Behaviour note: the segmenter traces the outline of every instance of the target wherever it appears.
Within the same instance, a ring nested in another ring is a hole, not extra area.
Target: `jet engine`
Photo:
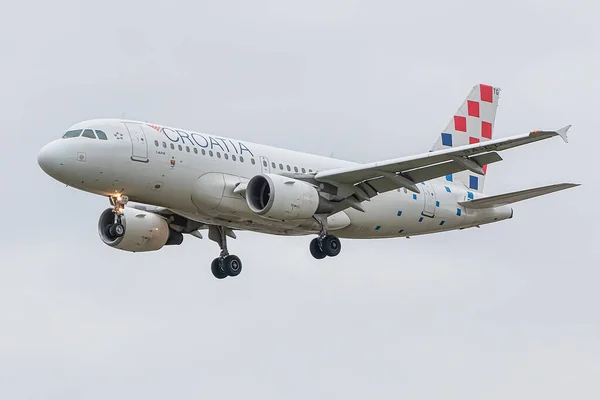
[[[171,229],[166,220],[159,215],[131,208],[124,208],[124,213],[121,222],[124,227],[124,234],[120,237],[111,234],[109,230],[110,226],[114,223],[114,213],[112,208],[108,208],[101,214],[98,224],[98,230],[100,237],[105,244],[118,249],[133,252],[142,252],[159,250],[166,245],[180,245],[184,239],[182,234]]]
[[[316,188],[312,185],[306,182],[276,174],[261,174],[255,176],[247,183],[246,190],[246,200],[249,207],[253,212],[266,217],[281,220],[307,219],[318,213],[328,213],[332,211],[335,206],[330,201],[320,196]]]

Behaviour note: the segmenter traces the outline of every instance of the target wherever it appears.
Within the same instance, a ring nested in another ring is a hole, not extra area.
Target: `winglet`
[[[565,143],[568,143],[568,138],[567,133],[571,126],[572,125],[568,125],[556,131],[552,131],[536,130],[530,133],[530,135],[548,135],[552,136],[557,135],[561,137]]]
[[[568,138],[567,133],[571,126],[572,125],[568,125],[562,128],[555,132],[565,141],[563,142],[568,143]]]

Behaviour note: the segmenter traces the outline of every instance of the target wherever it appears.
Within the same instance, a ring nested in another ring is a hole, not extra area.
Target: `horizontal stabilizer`
[[[471,201],[459,202],[458,204],[467,208],[478,209],[493,208],[517,202],[551,193],[579,186],[579,184],[567,183],[563,183],[514,192],[493,196],[485,197]]]

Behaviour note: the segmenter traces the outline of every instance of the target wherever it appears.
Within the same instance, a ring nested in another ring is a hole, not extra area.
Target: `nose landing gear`
[[[127,196],[120,194],[112,196],[109,197],[111,205],[115,208],[113,209],[114,217],[114,222],[106,227],[108,233],[111,237],[118,238],[123,236],[125,232],[125,228],[122,221],[122,218],[124,211],[125,206],[129,200]]]

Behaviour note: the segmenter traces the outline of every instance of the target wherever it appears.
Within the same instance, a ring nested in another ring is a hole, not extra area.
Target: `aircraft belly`
[[[336,233],[339,237],[365,238],[380,238],[404,236],[406,232],[414,232],[426,228],[432,219],[422,215],[423,207],[423,199],[418,196],[414,199],[411,192],[405,193],[401,190],[384,193],[367,202],[362,202],[365,213],[352,209],[346,210],[352,224]]]
[[[435,206],[435,212],[431,212],[430,205],[425,204],[424,192],[415,196],[410,191],[398,190],[385,193],[374,198],[369,202],[363,202],[364,213],[352,209],[347,211],[352,224],[336,233],[340,237],[363,238],[389,238],[393,237],[417,235],[456,229],[471,223],[473,216],[467,214],[464,209],[458,210],[457,197],[463,194],[447,192],[443,186],[435,188],[435,197],[432,201]]]
[[[243,217],[237,216],[227,213],[220,213],[216,212],[206,213],[198,211],[186,211],[179,209],[173,209],[174,212],[187,218],[204,224],[225,226],[234,229],[259,232],[263,233],[281,235],[304,235],[318,233],[319,227],[317,223],[313,220],[285,221],[272,221],[256,215],[251,217]]]

